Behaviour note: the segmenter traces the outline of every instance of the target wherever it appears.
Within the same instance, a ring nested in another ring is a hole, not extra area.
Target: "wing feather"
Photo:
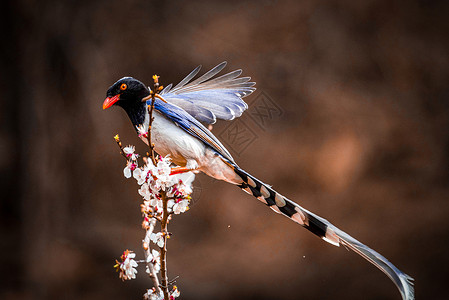
[[[202,124],[190,114],[180,107],[174,104],[162,102],[161,100],[157,99],[154,108],[160,112],[166,117],[172,121],[178,126],[195,137],[199,139],[218,153],[230,161],[234,162],[233,158],[229,152],[213,134]],[[151,100],[147,101],[147,105],[151,105]],[[205,110],[206,112],[209,110]]]
[[[216,75],[224,69],[224,68],[227,64],[227,62],[223,62],[221,63],[197,79],[191,82],[189,85],[196,85],[208,80]]]
[[[252,93],[255,89],[255,82],[250,82],[251,77],[238,77],[242,74],[242,70],[236,70],[215,78],[214,77],[226,67],[226,62],[222,62],[195,80],[191,81],[199,72],[200,67],[196,68],[178,84],[173,89],[171,84],[166,87],[161,93],[165,100],[183,109],[197,120],[209,124],[215,123],[216,119],[231,120],[242,115],[242,114],[249,106],[241,99]]]
[[[179,88],[183,86],[197,75],[201,68],[201,65],[199,65],[180,82],[173,88],[173,90],[177,90]]]

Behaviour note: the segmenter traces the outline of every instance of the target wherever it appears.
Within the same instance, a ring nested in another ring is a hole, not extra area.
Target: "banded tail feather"
[[[269,186],[233,164],[234,169],[236,174],[244,181],[238,186],[251,195],[252,195],[278,213],[284,215],[307,229],[324,240],[336,246],[343,245],[357,253],[377,267],[391,279],[400,291],[403,300],[414,300],[413,278],[404,273],[397,268],[382,255],[357,240],[335,226],[325,219],[309,211],[278,193]]]

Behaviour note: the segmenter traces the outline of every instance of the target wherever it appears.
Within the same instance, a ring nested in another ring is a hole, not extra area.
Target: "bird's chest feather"
[[[191,159],[198,160],[204,155],[206,147],[203,142],[192,136],[176,125],[175,123],[161,115],[157,110],[153,112],[154,119],[152,125],[151,133],[152,142],[154,143],[156,152],[163,156],[170,154],[173,162],[179,165],[185,165],[187,160]],[[144,122],[148,125],[148,116]],[[144,140],[147,144],[149,142]]]

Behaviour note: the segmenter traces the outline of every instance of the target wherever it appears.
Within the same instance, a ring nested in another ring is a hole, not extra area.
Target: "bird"
[[[229,121],[241,116],[248,106],[243,99],[255,91],[255,82],[251,82],[251,77],[240,77],[242,70],[236,70],[217,77],[228,63],[222,62],[201,76],[195,79],[201,68],[197,67],[175,86],[169,84],[158,93],[160,97],[154,99],[154,106],[151,137],[155,152],[163,156],[170,155],[172,162],[177,165],[176,173],[191,171],[202,172],[211,177],[234,184],[266,205],[276,212],[289,218],[332,245],[338,246],[343,245],[360,255],[378,268],[390,278],[399,290],[403,300],[414,300],[413,278],[401,271],[383,256],[340,229],[327,220],[308,210],[279,193],[270,186],[239,167],[229,152],[212,132],[204,125],[213,124],[219,119]],[[127,114],[137,132],[141,129],[148,131],[150,117],[147,107],[152,104],[151,89],[140,81],[132,77],[123,77],[113,84],[107,91],[103,106],[103,110],[113,106],[120,106]],[[148,145],[148,138],[140,133],[139,137]]]

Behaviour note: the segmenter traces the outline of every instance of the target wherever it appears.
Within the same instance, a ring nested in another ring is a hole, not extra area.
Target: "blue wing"
[[[198,120],[205,123],[212,124],[216,122],[216,119],[231,120],[242,115],[242,113],[249,107],[242,99],[250,94],[255,90],[254,86],[256,82],[249,82],[250,77],[240,77],[242,70],[236,70],[216,78],[211,79],[216,75],[226,66],[226,62],[223,62],[193,81],[191,81],[198,73],[201,67],[200,65],[195,69],[177,85],[172,88],[172,83],[163,89],[160,94],[166,101],[176,105]]]
[[[166,103],[156,98],[154,109],[155,109],[164,115],[178,126],[193,136],[199,139],[209,146],[225,158],[233,162],[234,161],[231,155],[228,151],[214,135],[203,125],[197,120],[184,110],[176,105],[170,103]],[[151,105],[151,100],[147,101],[147,105]]]

